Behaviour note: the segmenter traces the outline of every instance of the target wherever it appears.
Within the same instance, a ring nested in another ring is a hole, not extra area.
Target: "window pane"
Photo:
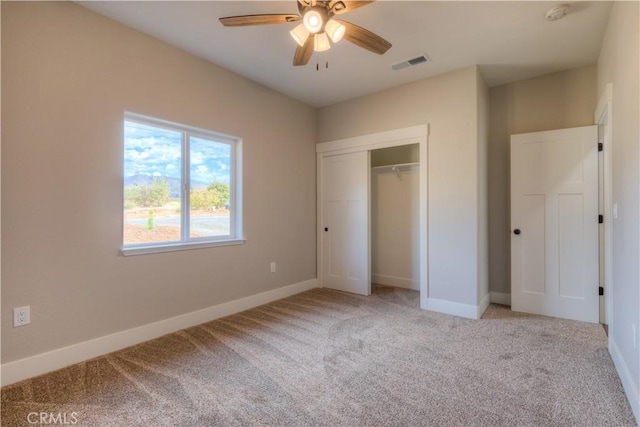
[[[232,146],[227,143],[223,143],[196,137],[190,137],[190,234],[189,238],[206,237],[227,237],[231,235],[231,160]]]
[[[125,120],[124,137],[124,234],[123,239],[124,245],[176,241],[181,241],[181,203],[180,199],[181,187],[181,133]]]

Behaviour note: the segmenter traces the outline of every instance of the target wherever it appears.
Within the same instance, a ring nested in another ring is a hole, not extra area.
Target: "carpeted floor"
[[[491,305],[480,321],[418,310],[418,292],[379,286],[371,297],[362,297],[325,289],[317,289],[180,332],[7,387],[2,389],[2,426],[28,426],[29,412],[65,415],[78,426],[361,426],[403,425],[410,426],[523,426],[615,426],[636,425],[606,347],[606,336],[600,325],[513,313],[507,307]]]

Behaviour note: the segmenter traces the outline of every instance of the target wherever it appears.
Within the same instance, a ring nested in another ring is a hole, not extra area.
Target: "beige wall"
[[[489,274],[491,292],[510,293],[510,202],[509,198],[510,180],[509,151],[510,135],[514,134],[592,125],[594,121],[593,116],[596,106],[596,65],[588,66],[495,87],[490,88],[489,175]]]
[[[640,89],[639,85],[640,75],[639,59],[640,43],[640,7],[638,2],[616,2],[613,6],[597,65],[597,78],[598,96],[603,93],[607,83],[612,83],[612,139],[610,149],[613,156],[612,202],[618,205],[618,218],[613,220],[612,268],[613,282],[606,288],[612,304],[610,330],[611,351],[636,416],[640,421],[640,398],[637,393],[640,388],[640,195]],[[632,333],[635,326],[637,344],[634,349]]]
[[[319,110],[318,141],[323,142],[385,131],[428,123],[430,127],[428,146],[428,196],[429,298],[477,306],[478,288],[478,144],[477,102],[478,70],[476,66],[431,78],[323,108]]]
[[[488,196],[489,189],[488,174],[489,125],[490,115],[489,89],[481,74],[478,72],[476,76],[477,82],[477,97],[476,101],[477,107],[477,174],[478,190],[477,199],[478,233],[477,249],[478,257],[478,294],[477,298],[479,302],[489,294],[489,258],[488,229],[489,219]]]
[[[2,363],[7,362],[316,277],[315,208],[315,110],[175,48],[102,17],[72,3],[44,2],[2,2],[2,266]],[[132,112],[243,137],[245,229],[247,244],[241,245],[124,258],[118,254],[122,241],[123,112]],[[11,308],[31,305],[31,325],[12,329]],[[277,274],[269,273],[269,261],[277,261]]]

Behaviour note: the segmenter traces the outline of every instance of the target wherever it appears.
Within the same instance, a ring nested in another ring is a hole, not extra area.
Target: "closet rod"
[[[412,162],[412,163],[392,164],[388,165],[376,166],[372,167],[372,169],[378,169],[398,167],[406,167],[415,166],[419,165],[419,162]]]

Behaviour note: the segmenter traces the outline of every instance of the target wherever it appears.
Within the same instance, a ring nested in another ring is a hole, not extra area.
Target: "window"
[[[236,138],[131,114],[125,114],[124,125],[124,192],[123,215],[123,255],[131,255],[210,246],[242,243],[240,180],[240,153],[241,141]]]

